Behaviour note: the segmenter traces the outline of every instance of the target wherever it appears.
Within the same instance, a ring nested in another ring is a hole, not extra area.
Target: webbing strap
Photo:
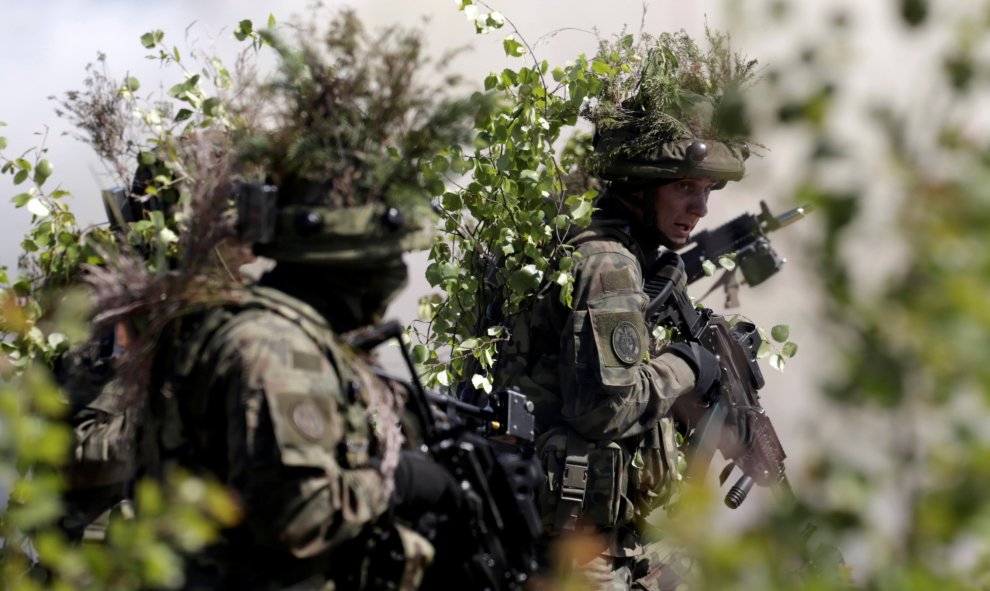
[[[589,468],[587,442],[568,427],[566,438],[564,467],[555,523],[555,530],[560,531],[573,531],[576,527],[578,519],[583,513]]]

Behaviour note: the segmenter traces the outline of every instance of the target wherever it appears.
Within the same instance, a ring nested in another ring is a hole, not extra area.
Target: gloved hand
[[[730,406],[723,426],[719,441],[719,449],[724,457],[728,459],[736,458],[748,452],[753,444],[753,434],[752,415],[745,409]]]
[[[459,484],[452,474],[423,453],[412,451],[402,451],[394,476],[395,486],[390,505],[395,515],[409,522],[415,522],[424,514],[429,512],[453,514],[457,512],[463,504],[463,493]]]
[[[720,365],[717,357],[709,351],[697,343],[690,343],[681,342],[668,345],[667,350],[681,358],[693,369],[695,376],[695,383],[694,392],[703,397],[709,393],[720,377],[721,371]]]

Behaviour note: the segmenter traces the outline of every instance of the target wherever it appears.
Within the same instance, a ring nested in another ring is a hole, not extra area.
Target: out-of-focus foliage
[[[990,442],[984,425],[990,417],[990,369],[984,356],[990,348],[990,322],[986,302],[990,287],[990,252],[984,239],[990,218],[990,136],[985,105],[990,92],[990,4],[983,2],[955,6],[923,0],[891,0],[869,26],[887,34],[859,44],[867,24],[836,3],[785,58],[771,61],[762,92],[748,97],[765,116],[753,132],[762,142],[771,136],[797,138],[802,153],[792,161],[794,184],[775,188],[798,204],[813,202],[817,211],[805,222],[819,225],[806,239],[808,267],[787,271],[805,273],[822,296],[819,338],[829,345],[829,377],[822,386],[827,410],[807,420],[822,443],[800,477],[802,504],[781,510],[728,546],[698,534],[690,520],[677,520],[677,529],[701,553],[704,588],[792,589],[796,585],[778,579],[779,566],[793,564],[793,531],[808,522],[818,526],[818,536],[844,549],[853,579],[861,589],[976,589],[990,585],[990,504],[981,490],[990,476]],[[802,3],[777,1],[735,8],[741,30],[801,28]],[[902,65],[864,74],[876,53],[903,55]],[[811,581],[807,588],[831,588],[842,583]],[[865,75],[875,83],[865,89],[860,83]]]
[[[59,98],[59,113],[67,117],[102,159],[118,184],[129,187],[135,163],[141,162],[152,170],[145,192],[147,199],[158,199],[160,206],[112,233],[106,226],[80,228],[68,205],[69,192],[56,184],[57,174],[44,145],[8,157],[8,141],[0,136],[0,173],[9,177],[14,187],[13,205],[31,212],[31,225],[23,240],[17,277],[10,279],[5,268],[0,273],[0,301],[3,356],[0,360],[0,481],[11,490],[0,519],[0,580],[8,589],[103,589],[176,588],[183,584],[181,553],[196,551],[216,538],[218,529],[239,520],[239,508],[221,486],[186,474],[170,474],[163,487],[149,481],[136,482],[133,501],[138,513],[133,519],[111,521],[107,544],[70,545],[56,525],[63,514],[64,468],[74,448],[73,433],[63,420],[70,406],[52,371],[65,352],[90,338],[89,320],[96,314],[79,284],[82,270],[112,268],[125,275],[129,263],[136,278],[166,273],[183,255],[204,256],[180,241],[199,223],[219,224],[217,218],[181,217],[195,191],[184,193],[180,186],[195,186],[197,159],[182,145],[233,125],[221,95],[233,87],[233,78],[219,59],[194,52],[184,61],[177,46],[168,46],[161,30],[141,36],[141,44],[181,79],[164,97],[139,96],[140,82],[132,76],[119,81],[107,75],[104,55],[88,68],[84,89]],[[252,45],[257,50],[261,42],[245,20],[238,30]]]

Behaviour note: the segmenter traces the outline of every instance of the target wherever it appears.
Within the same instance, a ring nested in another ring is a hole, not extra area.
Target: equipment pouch
[[[567,427],[557,427],[544,434],[536,444],[545,474],[544,485],[540,487],[538,498],[544,530],[548,533],[557,533],[574,529],[579,523],[611,528],[626,522],[632,518],[632,508],[623,496],[627,485],[625,475],[623,452],[621,446],[614,442],[588,442]]]

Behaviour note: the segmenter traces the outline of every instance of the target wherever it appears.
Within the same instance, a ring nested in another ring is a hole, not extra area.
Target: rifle
[[[746,415],[752,443],[729,463],[720,476],[720,485],[724,483],[735,467],[739,467],[743,474],[726,495],[725,504],[736,509],[745,499],[754,484],[777,487],[790,494],[790,489],[784,470],[785,454],[771,422],[760,402],[758,392],[765,382],[756,358],[762,339],[755,325],[743,320],[732,325],[723,317],[706,308],[696,308],[685,291],[677,286],[678,275],[684,273],[681,259],[675,252],[664,253],[643,286],[651,300],[645,312],[648,324],[676,330],[685,341],[696,342],[713,353],[720,360],[720,376],[717,387],[708,397],[700,402],[707,410],[693,430],[688,443],[688,478],[697,481],[702,480],[718,444],[721,431],[731,408],[741,409]]]
[[[479,407],[424,387],[420,381],[410,354],[401,339],[401,325],[393,319],[350,341],[353,346],[368,351],[387,340],[396,339],[412,377],[407,381],[376,370],[383,378],[403,383],[410,394],[410,404],[423,429],[423,447],[430,457],[449,471],[460,482],[467,501],[469,517],[466,523],[454,525],[465,528],[469,539],[454,540],[458,548],[438,547],[437,558],[428,571],[422,588],[445,588],[453,573],[460,569],[470,581],[458,581],[461,588],[521,591],[537,567],[536,542],[543,532],[536,500],[536,488],[542,480],[542,471],[530,444],[534,437],[533,407],[523,394],[513,390],[498,391],[490,395],[487,406]],[[446,421],[438,420],[436,407],[446,410]],[[430,582],[431,572],[437,580]]]
[[[696,342],[714,354],[721,362],[719,385],[707,400],[699,401],[707,410],[695,426],[688,443],[689,479],[702,480],[715,451],[730,408],[739,409],[744,412],[752,443],[729,462],[718,478],[723,485],[734,469],[739,467],[743,474],[726,495],[724,504],[734,509],[742,504],[754,484],[775,489],[793,498],[784,465],[786,454],[757,394],[766,382],[756,360],[762,339],[755,325],[743,320],[732,325],[723,317],[706,308],[696,308],[683,288],[677,287],[680,281],[689,284],[703,276],[703,262],[734,252],[737,265],[749,285],[757,285],[779,271],[785,261],[776,253],[767,237],[768,233],[802,219],[811,208],[804,207],[795,208],[779,216],[772,215],[764,201],[759,214],[746,213],[715,229],[701,232],[691,241],[696,245],[681,254],[667,251],[647,274],[643,289],[651,299],[645,310],[646,321],[652,326],[662,326],[674,330],[689,342]]]
[[[810,205],[792,209],[778,216],[772,214],[765,202],[760,201],[760,214],[745,213],[714,229],[700,232],[688,243],[695,245],[681,254],[688,285],[705,276],[703,264],[706,260],[712,261],[735,252],[735,262],[749,286],[758,285],[780,270],[785,262],[772,247],[768,238],[768,233],[789,225],[803,218],[811,209]]]

